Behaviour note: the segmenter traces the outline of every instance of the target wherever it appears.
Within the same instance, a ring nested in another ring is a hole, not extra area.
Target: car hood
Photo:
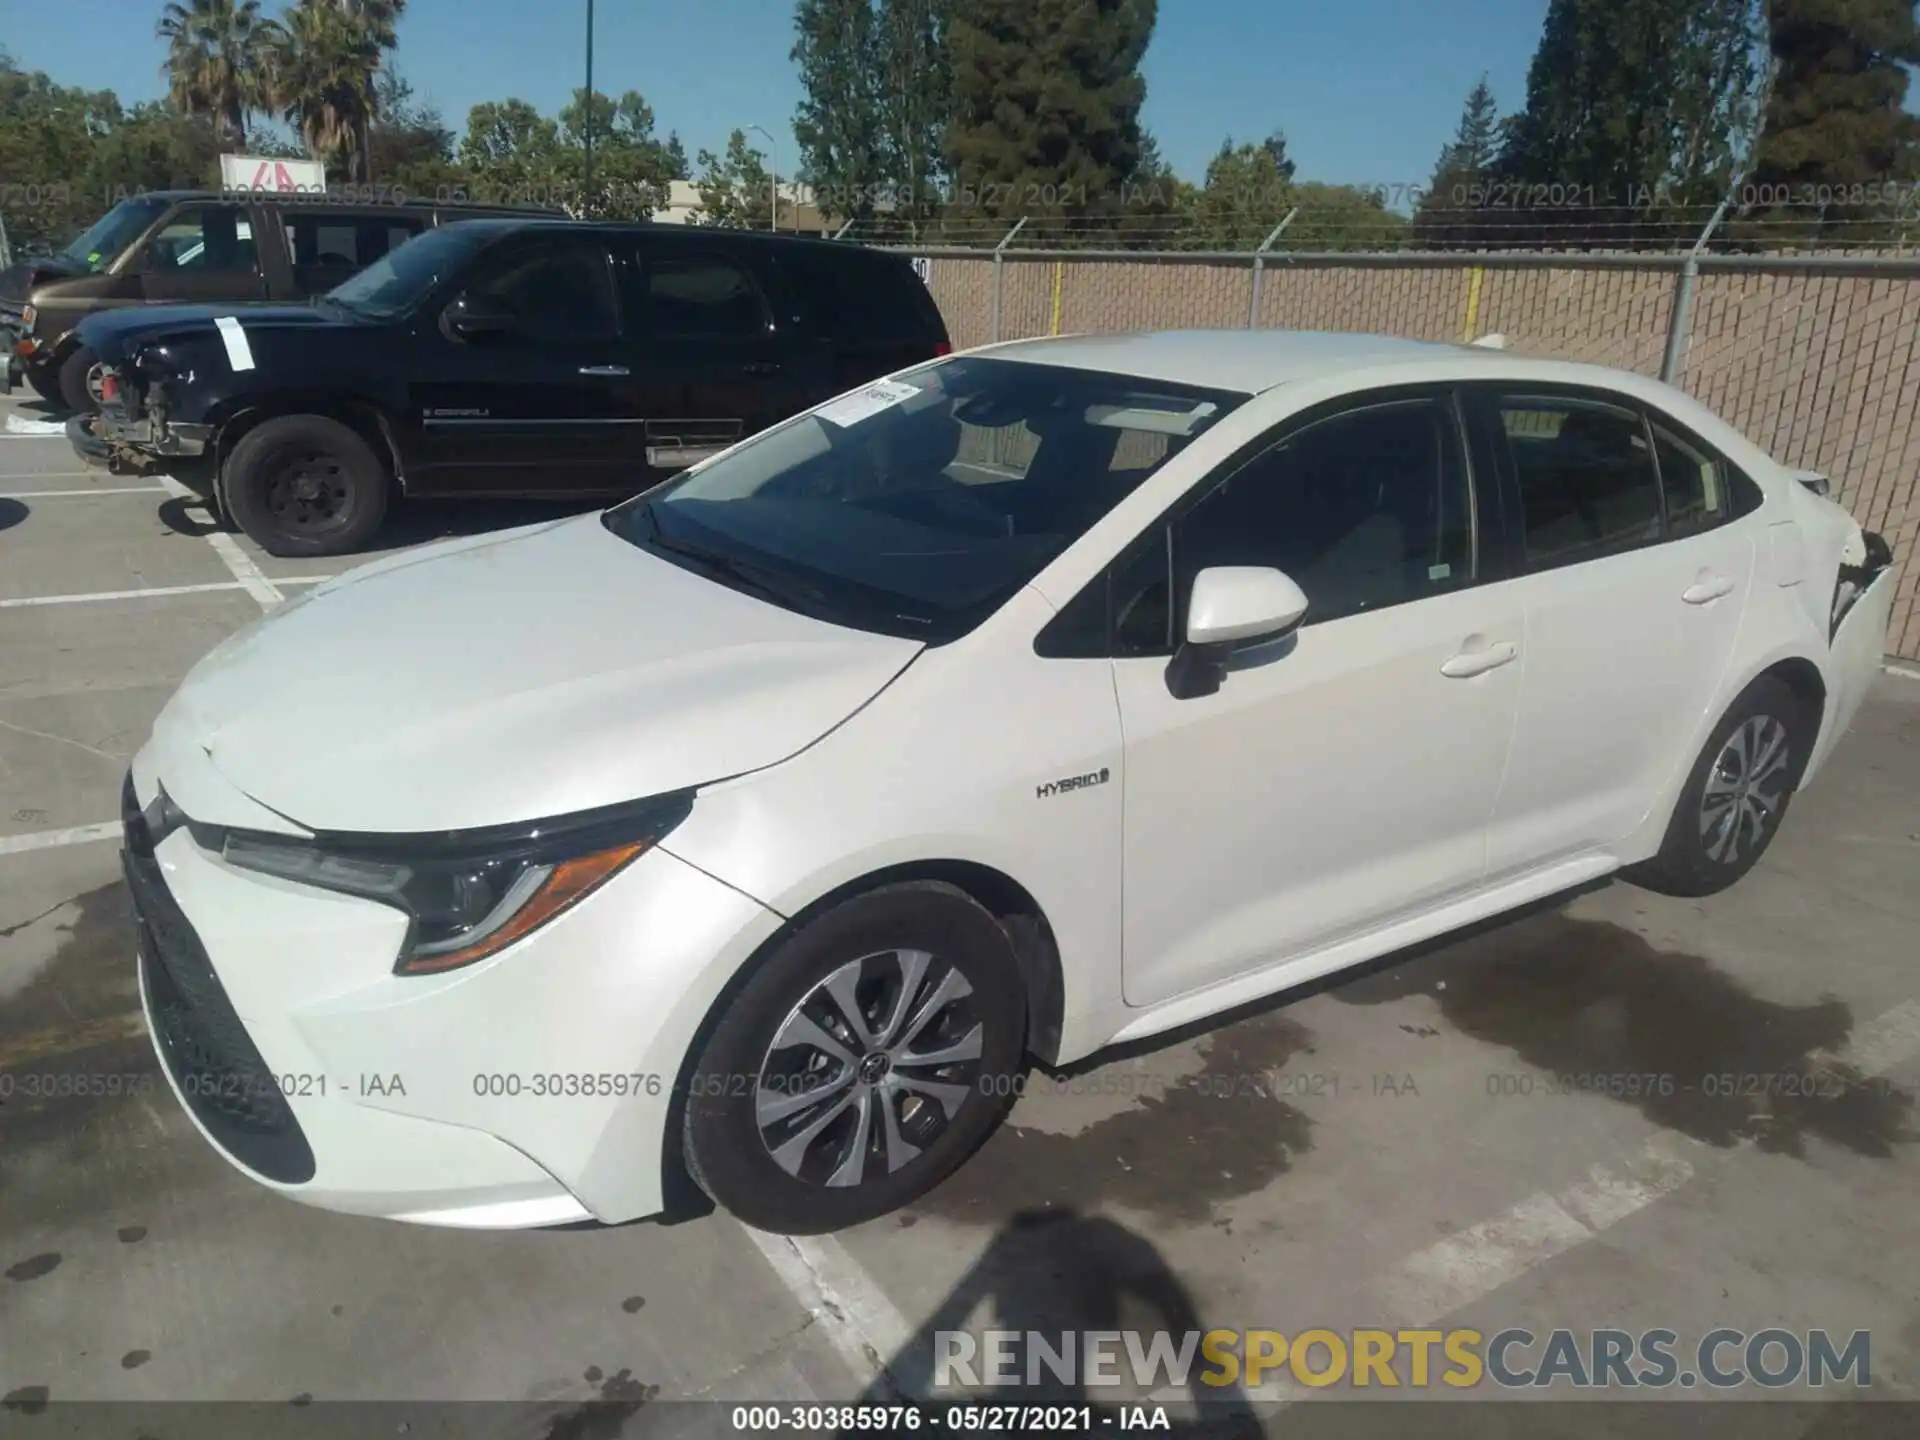
[[[814,743],[881,691],[923,648],[919,642],[846,629],[782,609],[679,568],[623,541],[590,515],[415,551],[337,577],[221,643],[193,669],[154,727],[164,783],[167,751],[192,746],[230,785],[304,829],[397,832],[453,830],[539,819],[691,787],[775,764]]]
[[[31,292],[36,285],[54,280],[66,279],[90,273],[88,266],[65,255],[40,255],[29,257],[0,270],[0,299],[18,305],[31,298]]]
[[[136,344],[160,340],[173,341],[217,333],[217,320],[229,317],[238,318],[247,331],[354,327],[363,323],[331,307],[250,302],[237,302],[206,305],[130,305],[96,312],[81,323],[80,338],[100,356],[111,359],[127,352]]]

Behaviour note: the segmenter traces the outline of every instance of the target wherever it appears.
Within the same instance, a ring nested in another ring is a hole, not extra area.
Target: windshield
[[[144,197],[125,200],[116,205],[63,249],[61,255],[89,267],[91,271],[97,272],[112,264],[152,223],[171,203],[162,198]]]
[[[834,400],[607,513],[605,523],[624,539],[720,580],[841,625],[940,642],[959,637],[981,622],[1154,472],[1247,397],[1105,373],[982,357],[954,357]]]
[[[327,298],[350,310],[373,318],[388,319],[417,304],[438,282],[460,266],[483,244],[489,232],[456,225],[430,230],[403,243],[328,293]]]

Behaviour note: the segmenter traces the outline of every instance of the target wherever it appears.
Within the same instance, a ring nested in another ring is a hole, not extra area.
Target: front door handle
[[[771,375],[781,372],[782,366],[777,362],[764,361],[749,363],[743,367],[745,373],[752,375]]]
[[[629,367],[618,365],[590,365],[580,367],[578,373],[583,376],[604,377],[624,377],[630,375]]]
[[[1442,664],[1441,673],[1450,678],[1471,678],[1508,664],[1518,657],[1519,648],[1514,642],[1501,642],[1482,650],[1464,651]]]
[[[1734,588],[1733,579],[1720,575],[1704,574],[1696,583],[1683,592],[1682,601],[1691,605],[1703,605],[1728,595]]]

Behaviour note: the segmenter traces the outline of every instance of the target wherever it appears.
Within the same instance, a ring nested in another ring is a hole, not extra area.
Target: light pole
[[[590,213],[593,179],[593,40],[594,0],[587,0],[586,13],[586,86],[584,103],[585,151],[583,191],[583,209]]]
[[[769,131],[758,125],[749,125],[744,128],[749,131],[760,133],[768,139],[773,159],[772,180],[770,188],[770,230],[777,230],[778,184],[779,161],[777,140]]]

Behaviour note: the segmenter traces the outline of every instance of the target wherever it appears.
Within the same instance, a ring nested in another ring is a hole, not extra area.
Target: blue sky
[[[1302,179],[1389,185],[1424,184],[1474,82],[1487,72],[1503,110],[1518,109],[1548,0],[1163,0],[1147,64],[1147,124],[1178,173],[1197,181],[1224,136],[1247,141],[1284,128]],[[603,91],[639,90],[655,108],[661,132],[678,129],[691,157],[702,147],[720,149],[730,129],[758,123],[779,137],[780,168],[791,171],[795,153],[790,124],[799,89],[791,60],[792,0],[596,0],[595,83]],[[399,66],[420,94],[435,101],[458,132],[472,103],[515,95],[552,114],[583,78],[585,0],[413,0],[400,30]],[[26,69],[44,69],[61,83],[113,89],[126,101],[159,96],[162,47],[151,35],[159,0],[0,0],[0,41]]]

